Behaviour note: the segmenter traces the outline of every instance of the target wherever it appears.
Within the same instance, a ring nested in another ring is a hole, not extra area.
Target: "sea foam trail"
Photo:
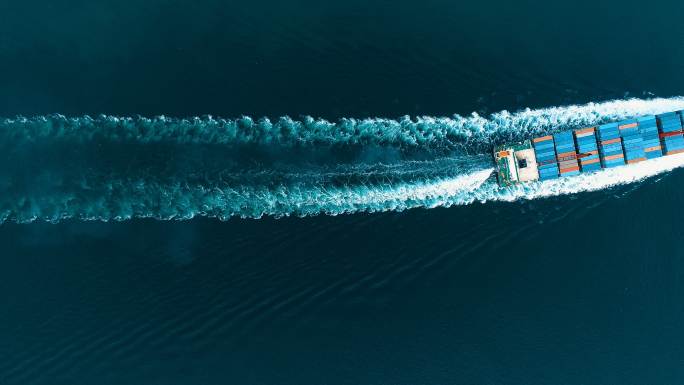
[[[470,151],[486,151],[493,141],[525,139],[531,135],[596,124],[641,114],[651,114],[684,109],[684,97],[621,100],[532,110],[528,109],[513,113],[503,111],[484,117],[472,112],[471,116],[425,117],[393,119],[373,118],[364,119],[344,118],[336,122],[308,117],[297,120],[287,117],[272,121],[266,118],[258,120],[248,117],[237,119],[216,119],[210,116],[180,119],[161,116],[156,118],[107,116],[70,118],[60,115],[5,119],[0,122],[0,142],[14,143],[31,142],[43,139],[61,139],[85,142],[96,140],[129,141],[140,143],[167,142],[186,144],[197,144],[282,146],[343,145],[373,145],[401,147],[464,148]]]
[[[488,119],[477,116],[446,118],[421,118],[402,125],[397,121],[375,119],[364,122],[395,122],[400,128],[389,134],[383,131],[384,124],[374,128],[375,134],[356,128],[353,135],[344,135],[326,123],[323,129],[309,131],[306,125],[298,126],[302,131],[272,138],[278,145],[298,143],[316,150],[316,143],[352,143],[373,142],[378,145],[409,143],[413,146],[439,148],[438,142],[451,148],[457,135],[445,133],[452,129],[463,137],[479,138],[480,144],[461,142],[467,152],[453,151],[447,156],[416,160],[401,156],[386,163],[351,157],[339,161],[331,151],[323,163],[293,163],[277,156],[269,163],[242,160],[231,151],[223,151],[221,145],[265,141],[267,134],[239,138],[226,136],[224,131],[211,132],[211,127],[220,121],[209,118],[192,120],[194,129],[183,128],[186,121],[164,118],[66,118],[59,116],[5,120],[0,135],[0,150],[7,161],[0,171],[0,221],[28,222],[39,220],[55,222],[70,218],[86,220],[125,220],[134,218],[183,219],[204,216],[226,220],[233,217],[335,215],[360,212],[399,211],[414,208],[446,207],[481,202],[534,199],[599,190],[619,185],[637,182],[684,165],[684,156],[671,156],[596,173],[500,189],[492,177],[493,166],[486,143],[503,133],[520,139],[561,129],[596,124],[611,120],[684,108],[684,98],[645,100],[638,99],[495,114]],[[419,121],[426,124],[419,130],[408,129]],[[164,142],[174,143],[170,148],[158,145]]]
[[[31,222],[38,219],[54,222],[69,218],[88,220],[125,220],[135,218],[153,218],[162,220],[189,219],[198,216],[208,216],[226,220],[232,217],[257,218],[267,215],[278,217],[288,216],[333,215],[362,212],[400,211],[413,208],[430,208],[469,204],[475,202],[528,200],[598,190],[636,182],[684,166],[684,153],[590,174],[522,185],[501,189],[490,177],[493,170],[488,168],[448,178],[438,178],[423,182],[358,184],[338,187],[304,184],[268,186],[211,187],[178,183],[166,184],[158,181],[122,179],[111,180],[106,187],[90,194],[84,191],[66,193],[54,192],[48,196],[36,196],[9,202],[3,197],[1,221]]]

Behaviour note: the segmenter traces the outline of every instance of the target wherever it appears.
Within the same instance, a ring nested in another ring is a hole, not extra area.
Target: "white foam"
[[[269,181],[267,172],[258,178],[248,177],[240,179],[239,172],[249,173],[249,169],[241,170],[227,182],[220,180],[188,181],[186,174],[202,170],[181,170],[167,180],[141,174],[109,178],[106,170],[98,170],[96,165],[83,165],[83,180],[88,183],[63,184],[51,189],[38,189],[0,183],[0,223],[6,220],[29,222],[37,219],[57,221],[69,218],[108,220],[123,220],[132,218],[187,219],[200,215],[225,219],[240,217],[329,215],[359,212],[398,211],[411,208],[465,205],[475,202],[528,200],[593,191],[636,182],[684,166],[684,153],[587,174],[502,188],[491,178],[492,164],[487,155],[467,156],[453,154],[453,158],[420,162],[400,161],[391,167],[381,167],[375,176],[374,165],[342,165],[337,169],[299,174],[274,173]],[[5,120],[0,135],[10,145],[37,137],[50,138],[74,135],[82,141],[127,138],[142,142],[170,139],[182,144],[228,142],[245,133],[242,140],[260,140],[286,126],[290,128],[276,140],[296,138],[314,143],[321,140],[361,143],[408,143],[415,145],[458,139],[463,143],[474,137],[474,142],[483,145],[493,138],[525,138],[570,126],[594,125],[606,121],[684,109],[684,97],[665,99],[635,99],[521,111],[513,114],[503,111],[486,119],[474,114],[470,117],[436,118],[427,117],[404,120],[373,119],[363,120],[344,119],[336,124],[306,119],[303,123],[284,119],[274,124],[264,124],[264,131],[251,129],[258,123],[250,120],[237,126],[228,121],[205,119],[181,120],[162,117],[157,120],[101,117],[96,119],[55,116],[45,118]],[[49,168],[53,174],[47,180],[61,180],[60,168]],[[252,127],[241,134],[236,132],[246,126]]]
[[[216,144],[229,145],[252,144],[288,146],[315,145],[370,145],[451,149],[463,147],[472,153],[486,150],[493,140],[506,139],[523,139],[537,134],[590,125],[642,115],[654,114],[684,109],[684,97],[620,100],[536,109],[527,109],[516,112],[503,111],[484,117],[474,113],[468,116],[454,115],[449,117],[405,116],[398,119],[374,118],[343,118],[336,122],[308,117],[296,120],[286,116],[272,122],[266,118],[255,120],[249,117],[237,119],[225,119],[209,117],[182,119],[160,116],[155,118],[135,117],[120,117],[103,115],[93,118],[87,116],[70,118],[60,115],[41,116],[30,118],[3,119],[0,123],[0,140],[5,136],[14,141],[31,141],[43,138],[67,138],[86,141],[96,137],[113,141],[128,140],[142,143],[159,142],[173,142],[181,144]]]

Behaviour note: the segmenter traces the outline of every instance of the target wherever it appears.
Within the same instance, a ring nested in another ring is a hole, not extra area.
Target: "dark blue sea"
[[[684,109],[684,3],[673,1],[542,2],[538,1],[348,1],[30,0],[0,2],[0,384],[331,384],[673,384],[684,383],[684,161],[681,156],[583,176],[502,190],[493,178],[492,145],[636,116]]]

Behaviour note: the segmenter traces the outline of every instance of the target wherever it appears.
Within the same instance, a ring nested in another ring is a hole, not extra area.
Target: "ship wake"
[[[441,118],[342,120],[336,123],[308,118],[297,121],[285,117],[274,123],[264,119],[256,122],[248,118],[225,120],[207,117],[194,119],[89,117],[67,118],[60,115],[9,119],[0,122],[0,148],[5,166],[0,171],[0,222],[60,221],[69,218],[85,220],[125,220],[134,218],[185,219],[202,216],[224,219],[235,217],[334,215],[361,212],[399,211],[412,208],[446,207],[481,202],[527,200],[601,190],[645,180],[684,165],[684,155],[676,155],[573,177],[501,188],[492,177],[493,165],[488,153],[493,142],[513,140],[640,115],[684,109],[684,98],[635,99],[493,114],[487,118],[478,116]]]

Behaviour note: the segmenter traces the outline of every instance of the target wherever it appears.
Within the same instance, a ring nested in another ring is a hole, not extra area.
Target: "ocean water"
[[[506,189],[496,188],[489,152],[493,144],[635,116],[684,109],[684,3],[674,2],[553,2],[351,1],[330,3],[309,1],[33,1],[0,3],[0,384],[671,384],[684,382],[684,254],[682,217],[684,156],[674,156],[600,173]]]

